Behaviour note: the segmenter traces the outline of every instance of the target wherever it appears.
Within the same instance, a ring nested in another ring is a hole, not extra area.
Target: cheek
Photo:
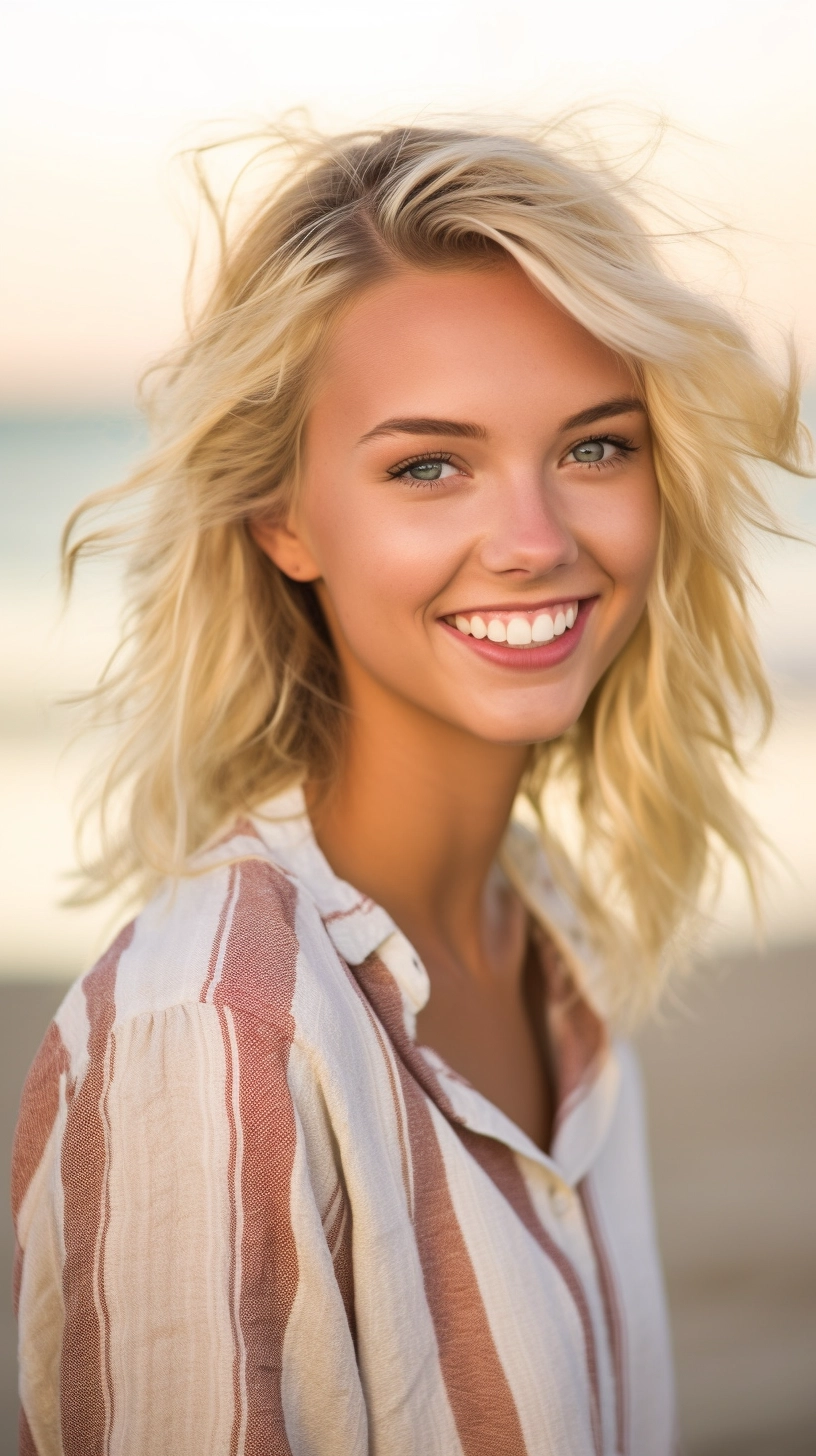
[[[642,605],[657,556],[660,528],[660,509],[658,487],[650,471],[646,476],[627,484],[625,488],[600,497],[583,524],[582,533],[585,545],[619,592],[638,598]]]
[[[321,506],[317,494],[314,502],[312,536],[325,587],[340,619],[347,628],[361,621],[371,626],[371,612],[376,609],[378,621],[415,618],[440,590],[457,565],[462,540],[450,540],[430,502],[422,501],[352,499],[350,492],[345,509],[338,510],[336,493]]]

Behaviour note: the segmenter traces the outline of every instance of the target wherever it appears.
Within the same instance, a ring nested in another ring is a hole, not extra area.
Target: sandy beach
[[[758,956],[743,955],[701,967],[683,993],[684,1009],[669,1011],[639,1039],[648,1100],[655,1195],[673,1325],[683,1448],[687,1456],[811,1456],[816,1450],[816,1161],[813,1156],[816,1067],[812,1044],[816,1017],[816,944],[805,944]]]
[[[746,955],[701,966],[683,990],[682,1005],[668,1011],[639,1038],[648,1101],[657,1211],[674,1332],[684,1456],[811,1456],[816,1447],[816,1164],[813,1154],[813,1115],[816,1104],[816,1062],[811,1049],[816,1016],[816,943],[756,956]],[[0,984],[0,1128],[4,1180],[20,1088],[29,1062],[66,984],[44,981]],[[7,1297],[0,1318],[0,1456],[16,1452],[15,1325]],[[2,1199],[2,1286],[10,1289],[13,1242],[6,1187]]]

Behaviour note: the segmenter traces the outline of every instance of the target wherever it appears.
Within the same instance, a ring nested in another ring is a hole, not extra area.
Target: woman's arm
[[[228,1006],[188,1002],[107,1025],[104,1003],[85,991],[89,1023],[85,1064],[78,1073],[59,1027],[52,1025],[25,1085],[15,1149],[14,1190],[17,1233],[23,1451],[74,1456],[113,1451],[199,1456],[205,1452],[356,1454],[367,1449],[366,1424],[342,1271],[349,1254],[338,1248],[338,1216],[314,1191],[309,1152],[288,1081],[290,1049],[276,1027]]]

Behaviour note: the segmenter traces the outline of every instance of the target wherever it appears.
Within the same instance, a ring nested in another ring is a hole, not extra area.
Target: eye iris
[[[440,478],[442,469],[442,462],[438,461],[429,461],[415,464],[409,468],[408,474],[415,479],[422,480],[435,480]]]
[[[600,441],[588,441],[579,445],[574,448],[573,453],[576,459],[581,462],[595,462],[601,460],[604,455],[604,443]]]

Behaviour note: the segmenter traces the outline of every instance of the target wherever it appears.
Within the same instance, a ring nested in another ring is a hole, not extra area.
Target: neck
[[[318,842],[336,873],[383,906],[416,945],[436,944],[476,971],[485,958],[485,933],[489,937],[494,866],[529,750],[523,745],[497,745],[480,740],[369,683],[352,705],[338,778],[329,792],[319,796],[307,786],[307,801]]]

